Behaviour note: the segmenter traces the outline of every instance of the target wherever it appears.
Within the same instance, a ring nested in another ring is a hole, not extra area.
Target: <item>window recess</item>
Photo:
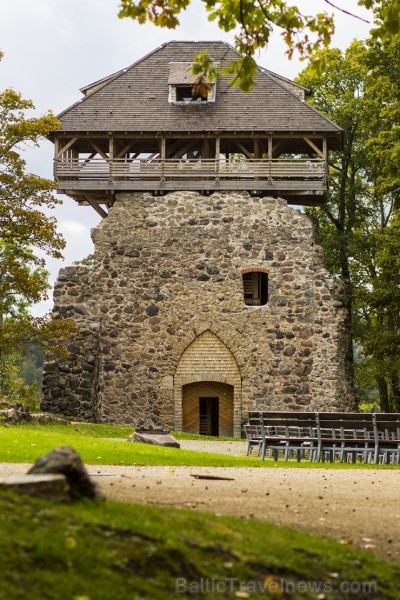
[[[242,275],[243,281],[243,285],[244,301],[247,306],[259,306],[266,305],[268,300],[268,274],[263,272],[254,271],[245,273]]]

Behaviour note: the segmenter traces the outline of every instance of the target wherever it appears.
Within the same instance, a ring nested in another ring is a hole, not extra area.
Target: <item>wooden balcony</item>
[[[239,160],[191,159],[134,159],[120,158],[116,159],[70,157],[56,159],[54,163],[54,176],[58,183],[59,191],[67,193],[77,199],[95,194],[97,203],[102,203],[101,197],[104,192],[104,204],[110,203],[110,194],[120,191],[147,191],[161,194],[165,192],[177,190],[200,191],[207,194],[216,191],[246,191],[262,195],[280,196],[295,204],[319,204],[325,202],[327,190],[327,167],[324,159],[243,159]]]

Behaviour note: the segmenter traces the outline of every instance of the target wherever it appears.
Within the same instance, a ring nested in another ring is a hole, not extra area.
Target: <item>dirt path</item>
[[[321,468],[309,469],[288,469],[275,467],[264,469],[248,468],[168,467],[127,467],[103,465],[89,465],[89,472],[97,477],[108,498],[119,501],[145,503],[161,506],[173,506],[228,515],[266,520],[279,525],[284,525],[329,536],[382,555],[400,563],[400,507],[399,502],[400,470],[333,470]],[[30,465],[1,463],[0,474],[25,473]],[[229,480],[201,479],[192,475],[225,477]]]

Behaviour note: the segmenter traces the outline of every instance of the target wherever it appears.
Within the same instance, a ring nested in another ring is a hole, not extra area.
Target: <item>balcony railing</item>
[[[84,158],[67,160],[55,159],[54,172],[55,178],[61,180],[106,180],[115,181],[124,180],[135,181],[139,180],[143,181],[196,180],[224,180],[228,179],[239,180],[259,180],[280,181],[285,180],[326,182],[326,163],[320,159],[299,160],[287,159],[249,159],[241,161],[217,161],[213,159],[182,160],[174,159],[158,159],[150,161],[140,160],[113,159],[107,161],[101,158],[93,158],[89,160]]]
[[[249,159],[237,161],[229,161],[209,159],[186,160],[170,159],[141,160],[137,159],[130,160],[122,159],[106,160],[102,158],[76,158],[67,160],[59,159],[55,160],[54,169],[55,178],[58,182],[58,189],[73,196],[82,195],[86,197],[93,192],[100,203],[102,193],[106,203],[110,192],[135,191],[151,191],[157,193],[182,190],[204,192],[223,191],[245,191],[283,197],[295,204],[313,204],[322,202],[326,199],[328,180],[325,160],[319,159],[285,159]]]

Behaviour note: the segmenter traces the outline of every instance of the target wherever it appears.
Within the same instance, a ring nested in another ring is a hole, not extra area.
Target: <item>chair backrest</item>
[[[318,429],[318,434],[320,439],[328,438],[339,439],[363,438],[376,439],[377,436],[374,418],[372,413],[349,413],[327,412],[317,413]]]
[[[248,441],[249,440],[253,439],[256,437],[260,437],[262,434],[262,429],[260,424],[254,424],[256,425],[250,424],[245,424],[244,427],[245,434]]]
[[[263,411],[260,417],[260,421],[265,435],[273,435],[284,438],[297,437],[312,437],[316,428],[316,420],[315,413],[311,412],[289,411]]]
[[[400,440],[400,413],[375,413],[374,416],[377,431],[379,439],[385,439]]]

